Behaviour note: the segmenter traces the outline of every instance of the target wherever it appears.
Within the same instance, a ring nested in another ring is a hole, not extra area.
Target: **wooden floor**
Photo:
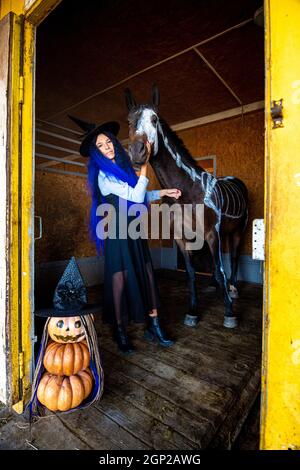
[[[162,274],[158,279],[162,303],[161,321],[167,331],[176,341],[174,346],[167,349],[143,341],[143,327],[134,325],[128,329],[137,352],[128,358],[121,355],[112,341],[109,326],[103,326],[100,316],[96,324],[99,332],[100,348],[105,375],[105,387],[103,397],[96,406],[69,414],[48,415],[33,425],[31,444],[28,428],[25,423],[10,417],[0,429],[0,449],[29,448],[33,445],[39,449],[170,449],[231,448],[233,443],[259,392],[260,377],[262,305],[262,289],[258,285],[240,284],[240,298],[234,305],[239,318],[239,328],[232,330],[223,328],[223,303],[216,293],[207,291],[207,279],[199,280],[199,296],[201,300],[201,320],[195,330],[182,325],[188,299],[184,279],[179,275],[170,278]],[[101,294],[97,289],[97,296]]]

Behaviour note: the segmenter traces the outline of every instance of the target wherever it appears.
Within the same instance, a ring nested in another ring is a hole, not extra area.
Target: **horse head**
[[[152,154],[156,155],[158,148],[158,132],[159,118],[158,114],[159,98],[159,91],[156,85],[153,85],[152,89],[151,104],[145,104],[137,105],[132,93],[128,87],[125,91],[126,102],[129,113],[128,115],[129,129],[129,139],[130,143],[128,149],[130,157],[134,165],[142,165],[148,161]]]

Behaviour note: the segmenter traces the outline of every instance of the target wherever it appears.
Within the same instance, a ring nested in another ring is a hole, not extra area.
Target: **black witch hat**
[[[80,316],[90,314],[99,309],[99,305],[94,304],[90,306],[87,302],[87,291],[81,274],[79,270],[78,266],[74,257],[72,257],[67,266],[55,290],[53,300],[53,308],[41,309],[35,312],[36,316],[49,317],[69,317],[77,315]]]
[[[96,124],[85,122],[80,119],[70,115],[67,116],[80,127],[85,133],[81,136],[82,140],[79,151],[82,156],[87,157],[89,156],[89,148],[91,143],[95,136],[99,135],[101,133],[109,132],[116,136],[118,134],[120,127],[119,123],[115,121],[106,122],[102,124],[97,126]]]

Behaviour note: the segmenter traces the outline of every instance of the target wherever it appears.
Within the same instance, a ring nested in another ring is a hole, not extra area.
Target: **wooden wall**
[[[88,230],[89,208],[90,197],[87,187],[87,182],[85,178],[68,175],[61,175],[50,173],[46,173],[36,172],[35,215],[42,216],[43,222],[43,238],[35,241],[35,258],[36,262],[45,262],[69,259],[73,255],[77,258],[96,255],[96,251],[89,238]],[[36,227],[36,237],[38,231]]]
[[[244,254],[251,255],[251,227],[253,218],[263,218],[264,176],[264,116],[263,111],[245,115],[243,119],[238,117],[193,128],[178,132],[193,156],[217,155],[217,176],[233,175],[242,179],[246,184],[249,190],[250,200],[250,210],[249,223],[243,250]],[[36,183],[35,214],[43,217],[43,238],[35,243],[36,262],[43,262],[67,259],[71,256],[81,257],[94,256],[96,252],[88,234],[88,219],[90,199],[85,178],[36,172]],[[149,189],[158,189],[159,185],[151,168],[148,175],[150,180]],[[149,245],[153,247],[164,246],[171,246],[168,241],[152,240]]]

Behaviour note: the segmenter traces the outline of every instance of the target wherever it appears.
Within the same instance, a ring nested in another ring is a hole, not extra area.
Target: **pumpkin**
[[[85,369],[89,366],[90,360],[90,353],[86,342],[84,341],[78,343],[71,343],[63,344],[54,342],[50,342],[47,347],[44,356],[43,363],[45,368],[49,373],[57,375],[63,375],[70,376],[76,374],[81,370]]]
[[[88,397],[91,392],[93,383],[92,375],[90,369],[82,370],[78,374],[67,377],[63,376],[57,376],[46,372],[40,381],[37,392],[37,397],[41,404],[42,404],[52,411],[67,411],[80,405],[84,399]]]
[[[52,317],[48,324],[48,332],[52,340],[61,343],[72,343],[79,342],[85,339],[85,332],[80,316],[75,316],[73,317]]]

